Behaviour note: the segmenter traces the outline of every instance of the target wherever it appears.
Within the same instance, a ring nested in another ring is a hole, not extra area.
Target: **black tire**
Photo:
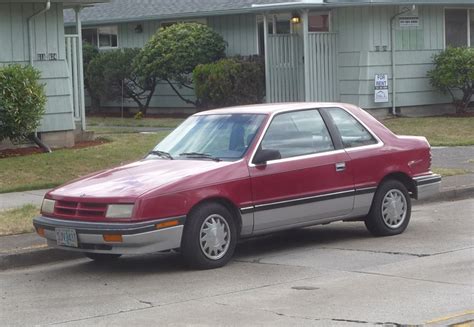
[[[187,218],[185,223],[181,245],[181,253],[185,262],[190,268],[201,269],[212,269],[224,266],[232,258],[237,241],[237,231],[235,222],[232,215],[227,208],[217,203],[206,203],[193,209]],[[219,229],[219,238],[216,234],[212,235],[206,234],[210,237],[214,237],[215,243],[213,243],[217,249],[201,239],[206,237],[205,231],[207,226],[214,226],[214,230]]]
[[[97,253],[91,253],[87,252],[83,254],[88,258],[93,260],[97,262],[106,262],[113,261],[121,257],[121,254],[117,254]]]
[[[371,233],[375,236],[389,236],[403,233],[407,227],[410,220],[411,212],[411,200],[408,192],[404,184],[396,180],[387,180],[380,185],[375,193],[370,211],[365,220],[365,224],[370,233]],[[384,200],[385,204],[386,213],[382,213],[384,206]]]

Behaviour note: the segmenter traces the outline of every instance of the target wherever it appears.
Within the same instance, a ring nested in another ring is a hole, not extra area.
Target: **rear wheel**
[[[112,261],[117,259],[122,256],[120,255],[122,254],[117,254],[97,253],[91,253],[88,252],[83,254],[90,259],[91,259],[98,262],[103,262]]]
[[[181,247],[181,252],[187,265],[193,268],[204,269],[211,269],[224,266],[231,258],[235,249],[237,237],[235,222],[232,215],[227,208],[217,203],[206,203],[196,208],[188,215],[184,229]]]
[[[388,180],[379,186],[375,194],[371,208],[369,213],[365,220],[365,224],[368,230],[375,236],[388,236],[402,233],[407,228],[411,214],[411,200],[404,184],[396,180]]]

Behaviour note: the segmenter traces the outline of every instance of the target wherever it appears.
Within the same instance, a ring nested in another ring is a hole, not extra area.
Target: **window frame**
[[[120,48],[119,25],[117,24],[111,24],[109,25],[104,25],[86,26],[82,27],[82,31],[81,32],[85,30],[95,30],[95,32],[97,43],[96,45],[93,44],[97,49],[102,50],[107,50],[118,49]],[[116,27],[117,29],[117,46],[100,46],[99,31],[100,27],[101,29],[103,27]]]
[[[332,10],[326,10],[322,11],[309,11],[308,14],[308,29],[309,33],[321,34],[328,33],[333,33],[333,15]],[[309,31],[309,16],[311,16],[311,14],[317,14],[324,15],[328,15],[328,31],[324,32],[313,32]]]
[[[278,160],[283,160],[302,157],[325,153],[334,151],[338,149],[337,142],[335,142],[334,137],[329,127],[323,114],[319,108],[310,108],[308,109],[294,110],[290,110],[278,113],[273,116],[268,126],[264,132],[264,134],[259,143],[257,149],[261,147],[264,140],[267,135],[272,123],[280,116],[282,115],[302,112],[307,111],[314,111],[318,113],[324,126],[326,127],[326,130],[332,144],[333,148],[325,151],[298,154],[289,157],[285,157]],[[299,128],[293,120],[291,121],[295,128]],[[313,150],[317,150],[316,146]]]
[[[275,116],[293,111],[318,110],[328,130],[334,146],[334,150],[285,158],[270,161],[265,164],[268,165],[312,158],[348,152],[379,148],[384,146],[384,142],[362,121],[348,110],[339,106],[330,106],[326,107],[315,107],[296,109],[284,109],[270,114],[267,120],[264,124],[262,132],[258,139],[254,139],[255,145],[248,161],[248,167],[255,167],[260,166],[253,163],[254,158],[261,145],[263,139],[266,134],[269,127]],[[357,146],[358,147],[345,148],[342,144],[342,140],[336,127],[324,109],[331,110],[331,108],[336,108],[344,110],[365,128],[374,138],[377,142],[373,144]]]
[[[470,30],[471,16],[471,10],[474,11],[474,7],[455,7],[449,6],[443,8],[443,45],[445,50],[447,48],[446,39],[446,10],[466,10],[467,12],[466,18],[467,20],[467,47],[474,47],[474,46],[471,42],[471,34]]]
[[[344,150],[349,152],[354,150],[376,148],[381,146],[384,144],[380,138],[365,124],[359,119],[349,111],[344,108],[334,106],[332,107],[325,107],[321,110],[324,114],[324,118],[328,119],[328,125],[330,125],[332,130],[331,130],[336,136],[340,145]],[[345,112],[362,126],[373,138],[376,142],[372,144],[355,146],[351,147],[345,147],[339,129],[335,123],[334,120],[328,111],[330,111],[333,109],[339,109]]]

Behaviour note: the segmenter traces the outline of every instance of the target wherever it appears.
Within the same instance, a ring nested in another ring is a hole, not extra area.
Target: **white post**
[[[310,55],[309,50],[309,38],[308,15],[308,10],[303,10],[302,18],[303,30],[303,36],[304,58],[304,80],[305,88],[304,86],[305,94],[305,101],[310,101],[310,84],[309,59]]]
[[[266,103],[270,102],[270,73],[268,47],[268,22],[267,15],[265,12],[263,15],[263,19],[264,41],[264,57],[265,63],[266,93]]]
[[[77,33],[78,37],[78,54],[77,59],[78,57],[77,66],[78,64],[79,82],[79,101],[81,120],[81,126],[82,132],[86,130],[85,104],[84,85],[83,59],[82,38],[82,24],[80,16],[80,12],[82,8],[78,6],[75,8],[76,28]]]

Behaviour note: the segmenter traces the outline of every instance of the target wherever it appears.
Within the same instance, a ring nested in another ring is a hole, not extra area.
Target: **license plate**
[[[78,247],[78,243],[77,234],[75,230],[74,229],[62,228],[56,228],[55,231],[56,235],[57,245],[63,246],[74,247]]]

